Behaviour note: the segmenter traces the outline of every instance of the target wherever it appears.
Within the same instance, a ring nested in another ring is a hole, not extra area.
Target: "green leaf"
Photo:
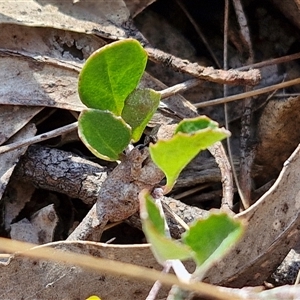
[[[127,98],[122,112],[122,118],[131,126],[132,130],[132,138],[133,142],[138,142],[146,126],[151,119],[155,112],[159,104],[161,96],[159,93],[151,89],[137,89],[132,92]]]
[[[91,152],[99,158],[107,160],[118,160],[120,154],[129,144],[131,136],[131,129],[129,125],[125,123],[123,119],[114,115],[110,112],[93,109],[86,109],[80,114],[78,122],[78,129],[79,137]]]
[[[133,39],[128,39],[117,41],[103,47],[93,53],[87,60],[79,75],[78,91],[81,101],[88,107],[103,110],[108,110],[119,116],[120,116],[123,109],[125,99],[137,86],[142,76],[146,66],[147,60],[147,54],[139,42]]]
[[[149,192],[144,190],[139,194],[140,204],[140,211],[143,230],[148,241],[151,245],[152,252],[159,263],[163,265],[166,260],[174,259],[178,259],[183,260],[190,258],[192,255],[191,249],[179,242],[170,238],[166,236],[165,229],[164,220],[160,214],[159,210],[153,201],[152,197],[149,194]]]
[[[158,208],[154,202],[153,198],[150,196],[149,191],[146,195],[145,193],[145,206],[146,212],[145,210],[145,215],[148,216],[149,220],[153,225],[154,226],[156,231],[161,235],[162,235],[166,236],[165,225],[165,221],[163,217],[163,215],[162,217]]]
[[[153,161],[165,174],[167,179],[167,183],[165,187],[165,193],[169,192],[172,188],[181,171],[200,151],[205,149],[212,145],[216,142],[221,140],[230,135],[229,131],[228,131],[223,128],[218,128],[213,121],[209,122],[201,117],[189,119],[180,122],[178,126],[180,130],[190,132],[192,133],[185,133],[177,130],[177,132],[170,140],[160,140],[155,144],[150,145],[149,150]],[[200,127],[200,130],[194,131],[196,127]],[[206,122],[207,126],[205,127],[202,125]]]
[[[200,116],[198,117],[189,119],[185,119],[180,122],[177,127],[175,131],[175,133],[181,132],[186,133],[193,133],[199,130],[205,129],[208,128],[214,129],[218,128],[218,123],[212,120],[206,116]]]
[[[183,242],[191,248],[194,252],[194,258],[198,267],[197,269],[197,273],[202,275],[218,260],[222,258],[237,241],[241,236],[243,232],[243,227],[240,221],[234,219],[223,213],[216,214],[212,213],[207,219],[199,220],[190,226],[190,229],[183,234],[182,237]]]

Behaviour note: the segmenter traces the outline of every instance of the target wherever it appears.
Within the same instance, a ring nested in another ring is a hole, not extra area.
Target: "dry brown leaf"
[[[285,99],[271,99],[265,107],[257,127],[257,136],[258,144],[256,150],[256,154],[255,163],[259,172],[256,172],[255,180],[262,185],[275,178],[279,172],[284,161],[291,155],[298,143],[300,138],[300,132],[295,128],[299,128],[300,124],[300,117],[299,113],[300,105],[300,96],[296,97],[288,97]]]
[[[43,109],[39,107],[28,107],[14,106],[6,105],[4,106],[0,106],[0,129],[1,127],[0,136],[0,145],[6,141],[27,124],[36,114]],[[1,93],[1,87],[0,89],[0,95]],[[0,72],[1,74],[1,69]]]
[[[140,13],[148,6],[157,0],[124,0],[125,3],[130,12],[131,17],[133,18]]]
[[[27,147],[23,147],[16,150],[6,153],[0,155],[0,200],[2,197],[4,192],[11,175],[19,159],[24,153],[26,151]],[[24,127],[8,141],[10,142],[14,142],[18,141],[34,136],[36,132],[36,127],[32,124],[28,124]]]
[[[18,240],[34,244],[43,244],[48,243],[53,241],[54,237],[55,230],[58,223],[58,218],[53,203],[42,208],[33,214],[29,220],[25,218],[17,222],[10,225],[10,237],[14,240]]]
[[[88,271],[76,266],[65,266],[58,263],[45,261],[39,261],[16,254],[10,258],[9,264],[0,264],[0,275],[1,279],[0,283],[1,297],[4,299],[45,299],[49,300],[53,299],[85,299],[92,295],[97,295],[104,300],[124,300],[145,299],[151,287],[152,283],[128,279],[121,276],[114,276]],[[52,244],[58,249],[104,258],[111,259],[134,264],[154,269],[161,270],[161,266],[156,261],[151,252],[149,245],[113,245],[89,242],[77,242],[71,243],[59,242]],[[161,297],[166,296],[167,289],[163,288],[159,295]]]
[[[83,106],[77,95],[77,89],[78,73],[81,67],[81,59],[87,58],[91,53],[105,44],[103,40],[94,37],[90,35],[75,33],[51,28],[35,28],[10,24],[1,24],[0,28],[3,38],[0,43],[0,58],[1,64],[0,77],[2,84],[0,90],[1,104],[25,105],[50,106],[76,110],[81,110]],[[16,126],[19,128],[22,124],[14,117],[14,124],[5,127],[9,128]],[[23,111],[30,115],[30,108],[24,108]],[[15,112],[17,108],[11,109]],[[33,108],[36,110],[41,108]]]
[[[80,111],[84,106],[79,99],[77,91],[78,72],[72,67],[62,66],[59,60],[53,60],[53,65],[43,59],[41,61],[37,58],[28,54],[22,56],[9,55],[3,54],[0,58],[1,69],[6,71],[0,71],[0,79],[3,84],[0,90],[0,104],[32,106],[47,106]]]
[[[4,219],[4,226],[6,231],[8,232],[10,228],[12,222],[19,214],[24,207],[27,202],[29,202],[35,190],[35,187],[27,182],[25,183],[14,179],[14,175],[10,180],[10,182],[7,188],[7,193],[5,193],[6,197],[3,197],[4,205],[4,213],[3,211]]]
[[[282,261],[287,254],[297,243],[300,231],[300,190],[299,186],[300,174],[300,147],[299,145],[290,158],[286,161],[282,170],[277,180],[271,189],[246,211],[236,217],[249,223],[243,237],[226,258],[209,271],[206,278],[209,282],[228,286],[241,287],[251,285],[261,285],[271,274]]]
[[[66,1],[52,0],[37,0],[39,1],[29,0],[21,3],[17,0],[13,0],[0,3],[0,23],[5,23],[23,25],[38,27],[49,27],[86,33],[95,33],[109,37],[126,37],[126,33],[122,26],[129,18],[129,12],[125,4],[122,0],[115,0],[81,1],[75,4],[70,0]]]
[[[299,18],[300,8],[300,1],[298,0],[287,0],[283,1],[279,0],[272,0],[273,4],[278,7],[287,19],[288,19],[299,28],[300,28],[300,22]]]
[[[80,33],[52,28],[38,27],[40,28],[11,24],[0,24],[1,37],[0,46],[2,51],[6,50],[25,51],[29,53],[48,56],[55,58],[78,62],[89,57],[91,53],[106,44],[106,42],[99,38],[92,35],[88,35],[84,33]]]

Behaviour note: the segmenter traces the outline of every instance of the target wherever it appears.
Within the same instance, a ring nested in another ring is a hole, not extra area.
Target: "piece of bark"
[[[21,180],[21,182],[32,182],[36,187],[66,194],[71,198],[78,198],[87,204],[92,204],[96,203],[102,185],[107,176],[111,171],[109,168],[101,166],[86,159],[79,157],[73,153],[37,145],[31,145],[26,153],[22,158],[16,169],[14,174],[16,179]],[[164,201],[172,210],[176,214],[188,224],[197,219],[201,218],[207,214],[207,212],[196,207],[192,207],[169,197],[164,197]],[[207,165],[201,160],[201,165],[197,159],[191,172],[196,175],[210,182],[213,174],[215,174],[213,182],[221,179],[219,170],[217,168],[216,164],[212,162]],[[166,213],[169,227],[172,236],[178,239],[183,231],[176,221]],[[139,214],[136,213],[126,221],[129,225],[141,229],[141,224],[139,218]],[[92,220],[96,217],[95,207],[86,218],[86,224],[92,224]],[[179,185],[182,180],[188,185],[184,178],[178,178]],[[212,175],[207,174],[210,168]],[[63,176],[57,176],[57,174],[63,174]],[[51,157],[51,163],[48,161]],[[192,181],[194,185],[196,181]]]
[[[100,165],[92,162],[70,152],[44,147],[37,145],[31,145],[28,149],[27,153],[23,156],[15,171],[15,175],[22,181],[30,181],[37,187],[66,194],[72,198],[79,198],[85,203],[91,205],[95,203],[97,199],[101,185],[107,177],[107,172],[110,172],[109,168],[100,166]]]

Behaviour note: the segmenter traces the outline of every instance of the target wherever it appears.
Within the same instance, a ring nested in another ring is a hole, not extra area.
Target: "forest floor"
[[[30,0],[20,4],[16,1],[0,4],[0,80],[0,176],[1,236],[39,245],[51,245],[56,248],[133,264],[159,270],[159,264],[155,261],[142,231],[138,211],[133,211],[117,223],[109,222],[99,241],[88,237],[93,229],[91,214],[105,180],[113,177],[118,164],[102,160],[94,156],[79,139],[75,123],[84,106],[79,99],[77,91],[78,75],[85,60],[96,50],[117,39],[132,38],[139,40],[148,53],[149,61],[140,85],[160,91],[172,86],[197,79],[197,83],[163,100],[168,109],[158,110],[149,124],[139,144],[150,138],[156,125],[170,125],[184,118],[206,115],[231,132],[231,138],[220,147],[201,152],[184,170],[178,179],[174,188],[164,200],[174,213],[189,224],[196,219],[203,218],[213,209],[225,210],[247,224],[244,235],[232,251],[205,275],[204,282],[239,289],[248,286],[261,290],[274,289],[274,299],[297,299],[298,286],[288,286],[295,283],[300,264],[299,250],[300,166],[299,140],[300,106],[300,41],[300,4],[298,0],[271,0],[219,1],[215,0],[99,1],[50,1]],[[5,249],[0,270],[1,299],[85,299],[94,294],[103,299],[145,299],[153,283],[95,271],[86,271],[79,266],[70,266],[44,260],[28,259],[21,255],[11,256]],[[171,235],[178,239],[184,229],[168,215]],[[236,299],[251,299],[252,294],[239,295],[231,290]],[[166,299],[168,291],[164,286],[157,299]],[[69,238],[75,227],[83,238]],[[257,291],[257,299],[268,299]],[[275,295],[278,286],[286,288]],[[121,213],[112,209],[111,215]],[[192,269],[194,264],[188,263],[187,268]]]

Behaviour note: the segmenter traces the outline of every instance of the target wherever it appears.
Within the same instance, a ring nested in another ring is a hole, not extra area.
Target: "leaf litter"
[[[82,64],[81,60],[70,55],[72,47],[79,50],[85,58],[96,48],[101,47],[105,42],[99,39],[95,40],[84,33],[95,33],[99,36],[114,38],[127,37],[128,33],[122,26],[128,21],[129,13],[123,1],[114,1],[115,7],[110,11],[110,1],[101,1],[102,8],[108,9],[107,17],[103,10],[97,16],[97,11],[94,6],[86,7],[87,2],[83,1],[73,4],[69,2],[60,3],[53,1],[28,1],[24,7],[19,7],[17,1],[10,1],[9,4],[1,4],[1,26],[7,26],[7,29],[12,28],[31,26],[32,32],[40,30],[42,37],[44,32],[49,32],[49,27],[58,28],[57,35],[67,37],[60,39],[50,39],[51,35],[40,40],[45,40],[42,51],[37,50],[19,36],[17,40],[20,47],[7,47],[1,43],[1,61],[6,64],[5,71],[2,75],[2,82],[11,79],[10,90],[0,89],[2,105],[27,105],[43,107],[47,106],[79,111],[82,109],[74,92],[76,88],[76,73]],[[227,279],[231,285],[260,284],[282,259],[285,253],[295,244],[297,232],[297,212],[290,207],[298,207],[296,184],[284,180],[290,176],[297,182],[297,165],[298,149],[288,161],[275,185],[251,208],[239,216],[249,220],[248,232],[244,238],[237,247],[243,252],[251,249],[254,257],[250,260],[244,261],[241,256],[235,255],[222,263],[207,275],[211,282],[225,283]],[[89,49],[83,47],[84,43],[77,42],[77,38],[67,38],[74,34],[74,30],[82,33],[82,39],[88,39],[93,46]],[[254,234],[255,238],[259,235],[263,242],[249,245],[247,234]],[[40,108],[33,108],[22,121],[24,125],[30,121]],[[261,270],[263,264],[266,268],[253,282],[251,270]],[[292,46],[294,38],[290,36],[285,42],[286,47]],[[222,109],[214,109],[213,114],[222,118]],[[220,279],[221,271],[226,262],[226,275]],[[273,228],[273,234],[266,239],[264,233],[268,236],[268,228]],[[291,236],[291,244],[285,245],[286,236]],[[5,139],[18,130],[18,128],[10,133],[4,133]],[[189,113],[193,109],[187,104],[185,108]],[[42,59],[48,57],[52,60],[50,64]],[[271,266],[267,257],[274,257]],[[261,7],[259,12],[262,16],[265,10]],[[238,266],[238,273],[235,265],[230,265],[235,261]],[[20,79],[18,89],[14,86]],[[271,178],[265,177],[265,181],[274,178],[275,174]],[[53,12],[57,15],[57,19],[53,19]],[[280,73],[275,81],[281,80]],[[292,200],[288,203],[284,202],[287,198]],[[121,12],[116,18],[115,11]],[[34,28],[38,26],[45,27],[41,29]],[[280,160],[287,159],[288,154]],[[29,71],[28,77],[24,75]],[[65,35],[69,29],[70,33]],[[46,288],[40,290],[45,292]],[[9,76],[7,72],[12,72]],[[33,88],[28,90],[28,86]],[[26,87],[25,82],[29,83]],[[59,77],[61,81],[57,81]],[[268,169],[264,173],[268,173]],[[259,253],[263,253],[262,257]]]

